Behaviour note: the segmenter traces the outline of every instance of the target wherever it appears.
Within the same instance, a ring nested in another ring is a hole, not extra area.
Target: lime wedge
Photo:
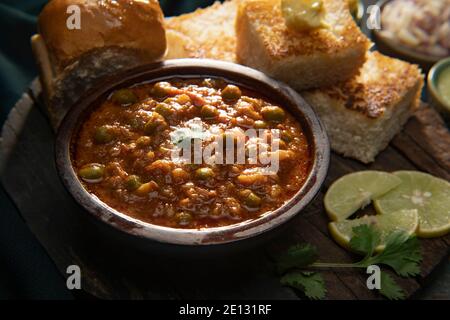
[[[419,221],[418,211],[415,209],[410,210],[402,210],[385,214],[370,216],[364,216],[360,218],[351,220],[347,220],[336,222],[331,222],[329,225],[329,230],[335,241],[345,248],[349,249],[349,242],[353,235],[353,228],[363,224],[373,225],[380,233],[380,244],[376,249],[376,251],[380,251],[384,249],[386,239],[393,231],[402,230],[411,235],[418,229]]]
[[[375,207],[379,213],[384,214],[396,211],[400,209],[417,209],[419,216],[419,228],[417,232],[417,236],[429,238],[441,236],[447,234],[450,230],[450,183],[442,179],[437,178],[423,172],[411,171],[400,171],[393,173],[403,181],[399,186],[378,199],[374,203]]]
[[[401,182],[401,179],[394,175],[389,173],[377,171],[362,171],[343,176],[331,185],[325,196],[324,201],[325,208],[331,220],[336,221],[340,221],[346,219],[358,210],[370,204],[372,200],[384,194],[398,186]]]

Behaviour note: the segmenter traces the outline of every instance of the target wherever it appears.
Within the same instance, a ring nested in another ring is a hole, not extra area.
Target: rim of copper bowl
[[[270,78],[261,72],[233,63],[203,59],[175,59],[142,66],[110,77],[84,95],[70,110],[62,121],[57,134],[55,148],[55,159],[58,172],[62,182],[76,201],[96,218],[120,230],[132,235],[164,243],[182,245],[211,245],[228,243],[254,237],[282,225],[295,216],[311,202],[319,191],[328,171],[330,156],[330,148],[328,138],[323,125],[312,109],[300,95],[286,85]],[[306,180],[300,190],[280,208],[262,215],[257,218],[226,226],[200,229],[180,229],[161,226],[144,222],[126,215],[108,206],[84,188],[72,166],[71,151],[73,134],[77,131],[84,116],[103,98],[112,91],[121,86],[173,78],[175,77],[219,77],[247,87],[267,97],[267,92],[276,93],[276,97],[270,96],[271,100],[288,102],[287,108],[301,124],[311,146],[313,162]]]

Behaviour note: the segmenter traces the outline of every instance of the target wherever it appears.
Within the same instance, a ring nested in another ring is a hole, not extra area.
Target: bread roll
[[[163,22],[164,16],[157,0],[152,0],[52,0],[45,7],[39,16],[38,25],[39,32],[43,38],[50,55],[50,59],[58,74],[66,67],[80,58],[84,54],[94,49],[116,47],[136,50],[136,53],[141,54],[147,60],[153,61],[161,59],[166,51],[166,40]],[[68,7],[76,4],[80,9],[80,29],[68,29],[67,24],[71,14],[67,13]]]
[[[32,37],[32,46],[40,70],[41,80],[44,91],[44,99],[47,103],[50,119],[56,129],[66,113],[83,94],[96,85],[103,79],[116,72],[163,59],[167,49],[164,21],[164,16],[157,0],[51,0],[45,7],[39,16],[38,25],[39,34]],[[68,28],[77,20],[72,20],[75,14],[71,8],[79,8],[80,28]]]

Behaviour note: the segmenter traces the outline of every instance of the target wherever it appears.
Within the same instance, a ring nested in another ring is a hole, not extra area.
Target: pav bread
[[[38,18],[38,28],[39,34],[32,38],[33,49],[40,68],[41,76],[49,107],[52,122],[56,127],[65,112],[79,97],[83,93],[95,85],[100,79],[117,71],[133,67],[142,64],[162,59],[166,52],[166,39],[163,14],[158,1],[154,0],[52,0],[45,7]],[[71,15],[68,11],[69,6],[75,6],[79,8],[80,18],[80,29],[68,27],[67,22]]]
[[[57,71],[61,71],[84,54],[99,48],[119,47],[136,50],[137,53],[141,52],[148,60],[157,60],[162,58],[166,50],[165,30],[163,24],[163,14],[157,0],[118,0],[114,1],[74,0],[52,0],[45,7],[39,16],[38,29],[49,51],[51,60]],[[80,7],[80,29],[68,29],[67,24],[68,15],[67,9],[71,4]]]
[[[396,59],[385,56],[377,52],[373,52],[368,54],[368,59],[361,70],[361,74],[348,81],[326,88],[305,91],[301,94],[319,115],[327,130],[332,149],[337,152],[365,163],[373,162],[377,154],[386,148],[391,139],[399,132],[408,119],[420,105],[420,95],[423,84],[423,76],[418,66]]]
[[[241,0],[232,0],[222,3],[216,2],[212,6],[202,9],[198,9],[194,12],[166,19],[166,24],[168,43],[168,53],[165,59],[184,58],[207,58],[235,62],[236,60],[236,37],[234,28],[238,5]]]
[[[358,73],[366,58],[366,54],[371,43],[355,24],[345,0],[323,0],[324,20],[325,27],[304,31],[298,31],[288,27],[282,12],[280,0],[244,0],[240,3],[236,21],[236,30],[237,42],[236,53],[238,62],[262,71],[273,77],[286,83],[297,90],[302,90],[327,86],[349,79]]]

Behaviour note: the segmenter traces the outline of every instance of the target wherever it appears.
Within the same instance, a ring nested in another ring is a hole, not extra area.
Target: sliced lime
[[[364,216],[360,218],[351,220],[345,220],[337,222],[330,222],[329,227],[330,233],[337,243],[346,248],[349,248],[349,244],[350,240],[353,236],[353,228],[365,224],[374,226],[380,233],[380,244],[376,249],[376,251],[380,251],[384,249],[385,242],[387,238],[393,231],[402,230],[411,235],[417,230],[419,223],[418,211],[414,209],[410,210],[402,210],[385,214],[370,216]]]
[[[450,230],[450,183],[442,179],[437,178],[423,172],[411,171],[399,171],[394,173],[403,182],[397,187],[378,199],[374,203],[375,207],[379,213],[384,214],[396,211],[400,209],[417,209],[419,216],[419,228],[417,232],[418,236],[427,238],[441,236],[447,234]]]
[[[324,200],[325,208],[331,220],[336,221],[340,221],[349,217],[358,210],[371,203],[372,200],[386,193],[396,187],[401,183],[401,179],[394,175],[389,173],[377,171],[362,171],[343,176],[331,185],[325,196]]]

